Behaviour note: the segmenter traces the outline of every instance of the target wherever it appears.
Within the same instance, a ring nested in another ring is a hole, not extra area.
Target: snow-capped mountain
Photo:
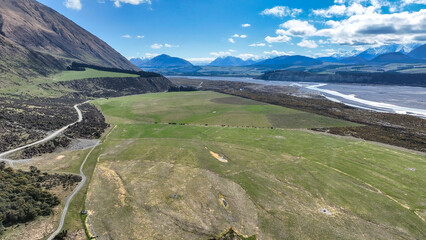
[[[357,55],[367,60],[371,60],[382,54],[397,52],[401,53],[406,54],[410,52],[414,49],[420,45],[416,43],[412,43],[412,44],[403,45],[397,44],[384,45],[379,47],[371,48],[368,49],[359,54]]]

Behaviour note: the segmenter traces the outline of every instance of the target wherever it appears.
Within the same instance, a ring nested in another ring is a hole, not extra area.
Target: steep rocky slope
[[[31,76],[44,75],[63,69],[73,61],[102,66],[125,69],[138,70],[138,68],[132,64],[124,57],[103,41],[52,9],[34,0],[1,0],[0,15],[0,73],[9,74],[23,78]]]

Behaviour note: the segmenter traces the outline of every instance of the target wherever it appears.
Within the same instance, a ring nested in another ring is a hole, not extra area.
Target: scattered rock
[[[322,213],[328,216],[331,216],[332,215],[331,212],[324,208],[320,210]]]

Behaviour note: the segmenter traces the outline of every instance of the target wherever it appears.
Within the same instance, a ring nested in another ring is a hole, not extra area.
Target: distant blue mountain
[[[368,61],[362,57],[360,56],[352,56],[354,57],[350,57],[344,58],[338,61],[339,63],[348,64],[366,64]]]
[[[255,61],[250,59],[248,60],[244,60],[240,58],[231,56],[226,56],[228,57],[219,57],[217,58],[208,65],[211,66],[244,66],[251,65],[255,63]]]
[[[147,58],[131,58],[129,61],[136,66],[140,68],[140,67],[144,65],[149,61],[151,60]]]
[[[368,62],[371,64],[380,64],[399,63],[425,63],[426,61],[420,59],[416,59],[399,52],[395,52],[393,53],[386,53],[378,56],[370,61]]]
[[[426,59],[426,44],[425,44],[423,45],[422,45],[417,48],[416,48],[409,53],[408,56],[419,59]]]
[[[312,58],[304,56],[296,55],[294,56],[282,56],[264,60],[255,64],[255,65],[260,66],[276,67],[297,66],[310,66],[322,64],[322,61]]]
[[[334,63],[339,62],[339,59],[329,56],[331,57],[321,57],[315,59],[322,61],[323,62],[329,62]]]
[[[178,57],[172,57],[168,55],[164,54],[157,56],[147,61],[143,61],[141,65],[137,67],[148,68],[161,68],[182,67],[194,67],[190,62]]]
[[[199,70],[200,68],[195,66],[188,61],[181,58],[176,57],[172,57],[166,54],[162,54],[151,59],[131,59],[130,61],[134,64],[140,68],[144,70],[153,71],[164,73],[171,72],[193,72]]]

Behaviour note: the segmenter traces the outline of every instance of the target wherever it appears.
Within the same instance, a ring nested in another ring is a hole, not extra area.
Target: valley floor
[[[425,183],[426,160],[424,156],[359,140],[345,139],[303,131],[307,128],[326,127],[351,127],[353,123],[289,109],[213,92],[187,92],[138,95],[111,99],[99,99],[95,103],[102,111],[109,123],[116,126],[99,149],[96,167],[89,187],[85,205],[89,212],[91,225],[101,239],[210,239],[232,226],[237,232],[248,236],[255,235],[259,239],[421,239],[426,237],[426,198]]]

